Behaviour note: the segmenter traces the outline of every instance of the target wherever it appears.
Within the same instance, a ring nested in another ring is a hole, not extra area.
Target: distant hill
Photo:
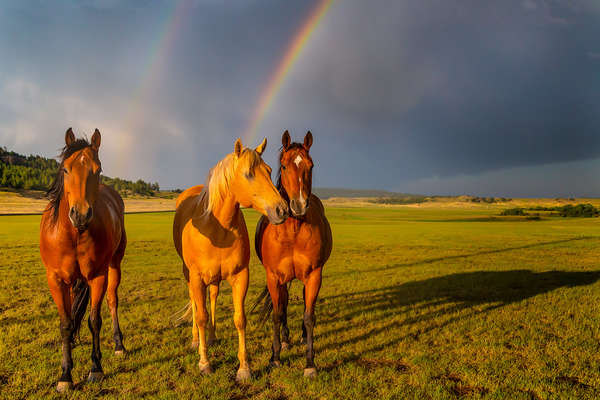
[[[52,183],[59,166],[56,160],[36,155],[25,156],[9,150],[5,147],[0,147],[0,188],[32,190],[39,190],[46,191]],[[323,200],[335,197],[342,198],[376,198],[385,199],[394,203],[398,201],[404,203],[403,199],[412,201],[416,197],[422,198],[422,196],[378,190],[335,188],[314,188],[313,192]],[[140,179],[134,182],[125,179],[102,176],[103,183],[115,188],[121,195],[135,195],[154,196],[159,194],[160,188],[158,183],[149,183]],[[174,193],[180,191],[175,189]]]
[[[371,198],[375,197],[380,198],[394,198],[413,197],[416,195],[402,193],[379,190],[357,189],[333,188],[313,188],[313,192],[321,199],[328,199],[333,197],[354,198]]]
[[[35,190],[41,190],[46,191],[52,183],[58,169],[59,164],[56,160],[34,155],[25,156],[9,150],[5,147],[0,147],[0,188]],[[158,183],[149,183],[140,179],[135,182],[118,178],[111,178],[106,176],[102,176],[102,182],[112,187],[123,195],[135,194],[149,196],[154,196],[160,189]]]

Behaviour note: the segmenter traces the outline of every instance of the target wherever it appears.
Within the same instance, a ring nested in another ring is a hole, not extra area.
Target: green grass
[[[171,238],[172,213],[126,215],[129,243],[123,265],[123,280],[120,290],[120,321],[129,355],[124,360],[113,356],[108,309],[103,305],[102,349],[106,380],[95,385],[84,382],[90,367],[90,332],[83,326],[80,345],[74,348],[74,398],[143,398],[247,398],[279,399],[400,398],[598,398],[600,394],[600,237],[597,219],[548,218],[537,221],[491,217],[489,211],[445,209],[329,208],[327,212],[334,233],[334,250],[326,268],[317,310],[315,349],[319,377],[313,381],[303,380],[304,348],[298,344],[302,315],[301,284],[292,285],[289,317],[293,349],[282,354],[283,368],[268,371],[272,326],[258,327],[256,315],[249,315],[248,348],[254,375],[250,385],[235,385],[237,337],[232,320],[231,291],[224,281],[218,305],[218,344],[208,350],[216,374],[202,377],[197,369],[198,355],[188,349],[191,338],[191,325],[173,326],[173,315],[187,303],[187,291]],[[60,348],[57,311],[48,290],[38,251],[38,216],[0,217],[0,398],[60,397],[53,392],[60,372]],[[248,307],[264,287],[264,269],[253,254],[251,261],[251,284],[246,303]],[[245,214],[252,237],[258,215],[251,210]]]

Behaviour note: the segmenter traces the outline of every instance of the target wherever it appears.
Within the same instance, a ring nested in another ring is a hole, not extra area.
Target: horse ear
[[[97,152],[99,149],[101,141],[101,135],[99,130],[97,129],[95,129],[94,133],[91,140],[91,146],[93,150]]]
[[[286,150],[288,146],[289,147],[291,140],[288,130],[287,130],[283,133],[282,137],[282,141],[283,149]]]
[[[65,136],[65,143],[67,146],[67,147],[71,145],[75,140],[75,136],[73,132],[71,127],[66,131]]]
[[[309,130],[305,136],[303,145],[306,150],[308,151],[312,145],[313,141],[313,137],[311,132]]]
[[[267,138],[265,137],[262,142],[255,150],[259,155],[262,155],[266,147],[267,143]]]
[[[236,156],[239,156],[241,154],[243,147],[242,142],[240,138],[238,138],[235,143],[234,148],[234,152]]]

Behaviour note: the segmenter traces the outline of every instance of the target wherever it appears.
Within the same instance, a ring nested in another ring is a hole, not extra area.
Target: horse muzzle
[[[86,230],[90,223],[93,216],[93,211],[92,207],[88,207],[87,211],[84,213],[80,212],[76,207],[71,207],[69,214],[69,218],[71,222],[76,229],[81,232]]]
[[[301,217],[305,215],[307,211],[309,205],[308,202],[308,198],[303,201],[296,199],[291,199],[290,202],[290,209],[293,216],[297,217]]]
[[[289,216],[289,212],[286,204],[283,203],[275,207],[267,209],[267,216],[270,223],[274,225],[278,225],[284,222]]]

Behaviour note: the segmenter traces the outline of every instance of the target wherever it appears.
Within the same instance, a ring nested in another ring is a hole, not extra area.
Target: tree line
[[[554,215],[564,217],[596,217],[600,216],[600,210],[591,204],[587,203],[583,204],[558,206],[550,207],[538,206],[527,208],[521,208],[521,207],[506,209],[501,212],[501,215],[506,216],[527,216],[531,215],[540,217],[540,213],[529,213],[526,211],[542,211],[551,212],[547,215]]]
[[[34,155],[25,156],[9,150],[5,147],[0,147],[0,188],[4,188],[34,190],[47,190],[53,182],[59,167],[59,163],[56,160]],[[160,191],[159,183],[149,183],[139,179],[135,182],[119,178],[113,178],[102,175],[102,182],[107,185],[112,187],[122,195],[136,194],[141,195],[151,196]]]

